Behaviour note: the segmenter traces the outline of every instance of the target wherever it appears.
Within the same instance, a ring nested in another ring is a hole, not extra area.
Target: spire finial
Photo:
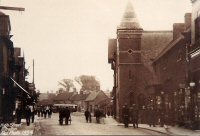
[[[121,25],[120,23],[120,28],[130,28],[137,29],[141,29],[141,28],[136,15],[132,4],[129,0],[129,2],[127,4],[124,14],[122,18]]]

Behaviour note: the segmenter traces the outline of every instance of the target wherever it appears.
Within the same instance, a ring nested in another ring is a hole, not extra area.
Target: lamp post
[[[191,88],[190,93],[191,102],[191,106],[190,111],[191,109],[190,114],[190,118],[192,127],[194,130],[197,126],[195,124],[195,112],[194,108],[195,108],[194,96],[194,92],[195,82],[191,81],[189,84],[190,88]]]
[[[160,114],[161,118],[160,116],[161,127],[163,127],[165,122],[164,123],[165,110],[164,112],[165,108],[164,96],[164,92],[162,90],[161,92],[161,108],[162,106],[161,111],[161,116]]]

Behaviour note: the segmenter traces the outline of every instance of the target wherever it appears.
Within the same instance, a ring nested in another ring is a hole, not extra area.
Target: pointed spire
[[[126,5],[126,9],[123,16],[119,27],[122,28],[128,28],[137,29],[141,29],[141,28],[136,15],[133,7],[131,2],[128,2],[127,7]]]

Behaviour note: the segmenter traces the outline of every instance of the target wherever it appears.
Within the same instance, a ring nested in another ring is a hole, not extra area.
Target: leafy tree
[[[59,84],[60,85],[66,89],[67,92],[68,90],[69,92],[70,88],[74,88],[73,80],[71,79],[63,79],[63,80],[58,82]]]
[[[98,80],[97,80],[95,76],[83,75],[82,75],[78,77],[75,77],[75,81],[81,86],[83,90],[89,90],[93,91],[97,89],[97,87],[100,87],[100,84]]]
[[[39,100],[39,95],[41,94],[39,90],[36,92],[35,90],[33,93],[33,97],[32,95],[33,100],[37,103]]]

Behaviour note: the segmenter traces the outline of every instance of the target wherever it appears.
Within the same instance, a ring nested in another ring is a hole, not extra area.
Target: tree
[[[71,79],[63,79],[63,80],[58,82],[59,84],[60,85],[66,89],[66,91],[68,91],[69,93],[70,88],[74,88],[73,80]]]
[[[99,80],[98,82],[95,76],[83,75],[82,75],[78,77],[75,77],[75,81],[81,86],[83,90],[89,90],[93,91],[97,89],[97,87],[101,87],[100,86]]]
[[[39,100],[39,97],[41,93],[40,92],[38,89],[37,92],[35,90],[32,97],[36,104]]]

